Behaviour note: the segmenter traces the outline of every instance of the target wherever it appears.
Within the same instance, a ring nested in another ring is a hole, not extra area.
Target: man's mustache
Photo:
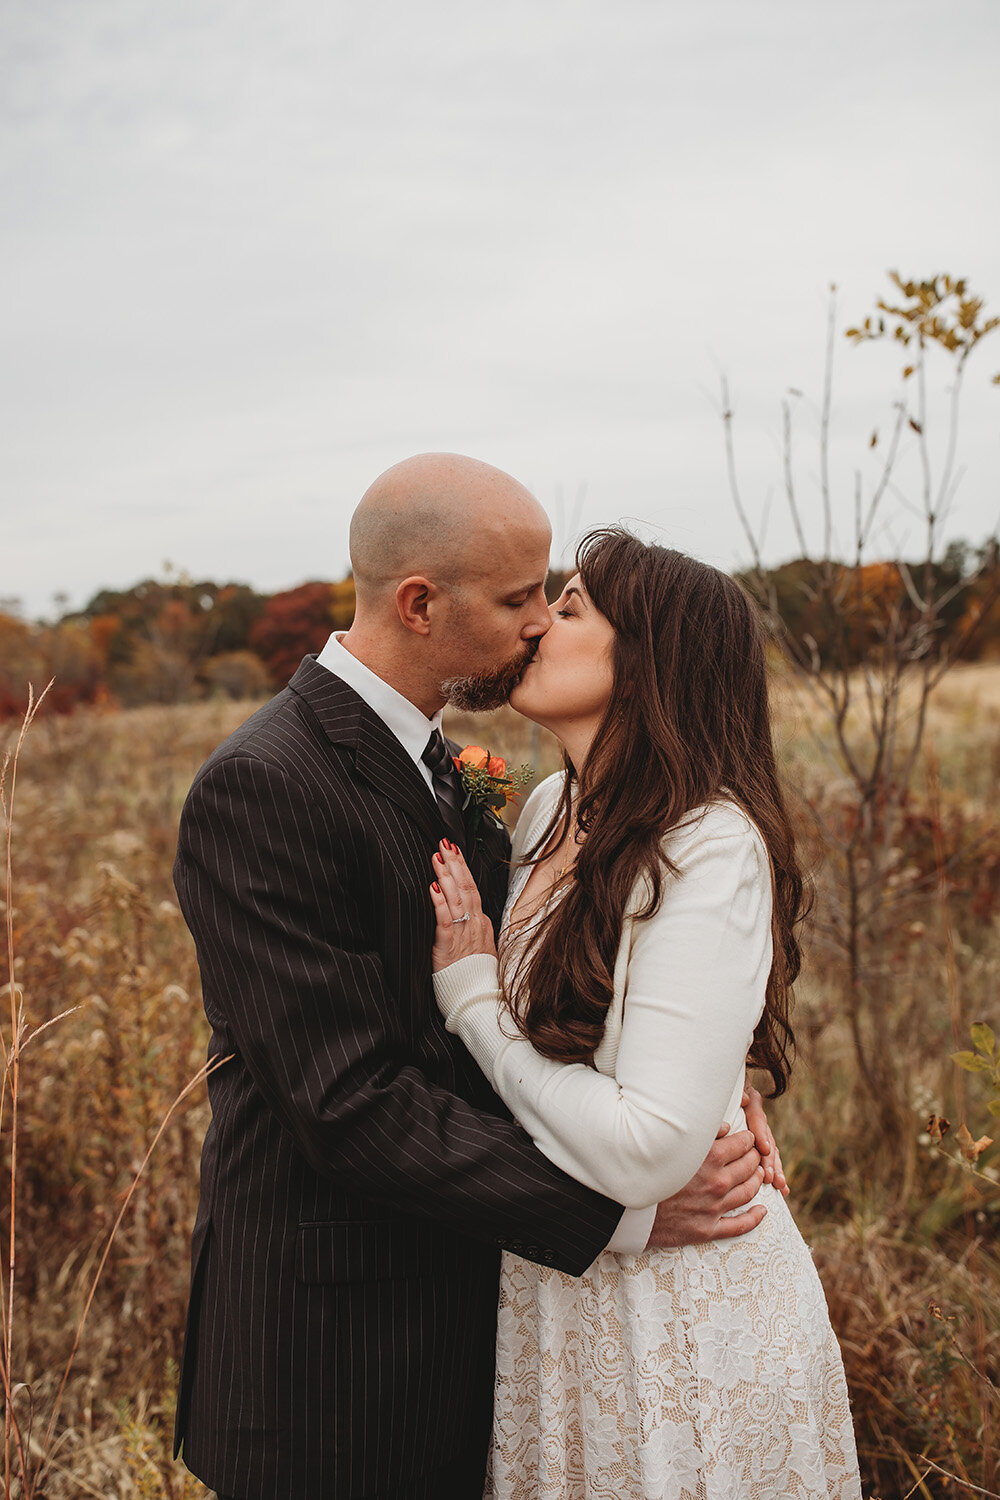
[[[525,648],[517,657],[511,658],[491,670],[460,678],[451,679],[442,684],[443,695],[453,707],[466,712],[484,712],[496,709],[505,704],[528,664],[533,661],[538,649],[538,637],[525,643]]]

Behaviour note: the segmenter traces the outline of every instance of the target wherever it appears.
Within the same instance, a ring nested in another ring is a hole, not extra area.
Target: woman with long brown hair
[[[770,1071],[776,1094],[785,1091],[790,1063],[789,991],[799,971],[803,883],[773,755],[763,638],[753,605],[733,579],[691,558],[610,527],[587,536],[539,649],[510,698],[516,710],[553,731],[563,745],[565,768],[532,792],[515,833],[510,892],[497,947],[468,869],[454,845],[444,845],[435,859],[435,991],[448,1028],[459,1035],[537,1146],[565,1171],[629,1207],[651,1205],[675,1192],[696,1172],[722,1120],[740,1130],[746,1063]],[[861,1495],[843,1367],[816,1271],[780,1192],[760,1186],[761,1225],[743,1237],[628,1257],[603,1253],[580,1279],[505,1253],[499,1313],[492,1477],[495,1500],[728,1500]]]

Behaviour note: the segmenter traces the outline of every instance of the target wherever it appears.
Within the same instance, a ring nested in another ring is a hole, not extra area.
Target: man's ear
[[[396,589],[395,598],[397,610],[401,621],[405,628],[417,634],[427,636],[430,632],[430,617],[431,607],[439,594],[438,587],[422,576],[417,575],[403,580]]]

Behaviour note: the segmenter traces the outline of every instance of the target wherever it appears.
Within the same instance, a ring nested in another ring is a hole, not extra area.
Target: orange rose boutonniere
[[[455,765],[460,775],[465,795],[463,810],[469,812],[472,831],[478,838],[481,824],[485,819],[502,828],[503,824],[500,814],[510,801],[516,799],[535,773],[526,764],[510,771],[505,758],[491,755],[479,745],[469,745],[454,759]]]

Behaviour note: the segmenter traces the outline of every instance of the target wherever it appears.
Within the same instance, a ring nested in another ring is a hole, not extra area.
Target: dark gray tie
[[[466,834],[462,812],[464,791],[450,751],[440,730],[434,730],[421,757],[431,772],[435,796],[444,821],[452,837],[463,845]]]

